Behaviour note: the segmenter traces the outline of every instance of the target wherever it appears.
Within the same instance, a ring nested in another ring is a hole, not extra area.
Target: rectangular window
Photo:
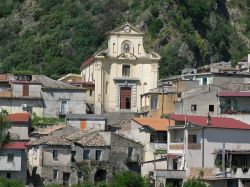
[[[124,76],[129,77],[130,75],[130,65],[123,65],[122,68],[122,76]]]
[[[102,150],[96,150],[96,160],[101,160],[102,158],[101,159],[102,155]]]
[[[7,158],[8,156],[7,161],[9,162],[13,162],[14,160],[14,154],[8,154]]]
[[[214,112],[214,105],[209,105],[209,112]]]
[[[83,150],[83,159],[86,160],[90,159],[90,150]]]
[[[191,111],[197,111],[197,105],[191,105]]]
[[[61,105],[60,114],[62,115],[66,115],[68,112],[68,101],[67,100],[63,100],[61,101]]]
[[[58,179],[58,170],[53,170],[53,179]]]
[[[191,143],[197,143],[197,135],[188,135],[188,142]]]
[[[142,44],[138,44],[138,54],[142,54],[140,52],[140,45]]]
[[[89,91],[89,96],[92,96],[92,90]]]
[[[205,85],[207,85],[207,78],[206,77],[201,80],[203,80],[202,84]]]
[[[7,174],[7,178],[10,179],[11,177],[11,173],[8,172]]]
[[[156,94],[152,95],[151,96],[151,109],[153,110],[157,110],[158,108],[158,95]]]
[[[29,96],[29,84],[23,84],[23,96]]]
[[[52,152],[53,156],[53,160],[58,160],[58,150],[53,150]]]
[[[106,94],[108,94],[108,82],[106,82]]]
[[[134,148],[132,147],[128,147],[128,158],[131,159],[133,154]]]
[[[72,151],[71,154],[71,162],[76,162],[75,158],[76,152],[77,151]]]
[[[113,53],[115,53],[115,43],[113,43]]]
[[[78,179],[83,179],[83,172],[78,172]]]

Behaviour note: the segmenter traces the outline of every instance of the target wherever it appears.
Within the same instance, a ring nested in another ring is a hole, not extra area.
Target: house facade
[[[100,114],[104,112],[129,111],[136,112],[140,110],[140,95],[157,86],[158,74],[158,63],[161,57],[155,52],[146,53],[143,46],[143,33],[133,26],[128,23],[126,23],[107,33],[108,37],[108,48],[97,52],[91,57],[82,63],[81,70],[82,80],[85,82],[94,82],[95,86],[95,113]]]
[[[11,142],[3,144],[0,147],[0,166],[1,164],[0,171],[0,176],[4,178],[11,179],[18,179],[22,181],[26,184],[27,178],[27,155],[26,150],[27,142],[19,141],[14,141],[16,142]]]
[[[168,154],[165,155],[168,159],[167,170],[156,170],[154,174],[157,180],[157,186],[164,184],[170,183],[177,186],[181,186],[183,181],[189,178],[198,177],[214,186],[248,186],[249,184],[247,178],[249,178],[248,173],[248,169],[243,170],[244,167],[248,168],[248,160],[250,159],[249,150],[249,134],[250,126],[243,122],[231,118],[198,116],[172,115],[169,118],[175,121],[175,127],[169,127],[168,134]]]

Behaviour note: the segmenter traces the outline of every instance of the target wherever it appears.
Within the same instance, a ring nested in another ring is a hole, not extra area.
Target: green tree
[[[8,112],[5,110],[1,110],[0,115],[0,143],[6,140],[7,140],[7,135],[6,131],[9,127],[7,120],[7,118]]]
[[[187,181],[184,183],[183,187],[209,187],[209,185],[205,184],[205,183],[193,178],[194,179],[191,179]]]

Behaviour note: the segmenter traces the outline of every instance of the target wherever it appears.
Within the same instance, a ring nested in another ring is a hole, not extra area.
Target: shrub
[[[206,185],[205,183],[193,178],[194,179],[191,179],[185,182],[183,186],[184,187],[208,187],[207,183]]]

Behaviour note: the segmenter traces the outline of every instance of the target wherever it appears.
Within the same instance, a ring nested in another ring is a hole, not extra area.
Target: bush
[[[186,181],[183,186],[184,187],[210,187],[208,185],[196,179],[192,179],[187,181]]]
[[[0,178],[0,187],[25,187],[25,185],[21,182],[23,181],[17,180],[11,180],[4,178]]]

